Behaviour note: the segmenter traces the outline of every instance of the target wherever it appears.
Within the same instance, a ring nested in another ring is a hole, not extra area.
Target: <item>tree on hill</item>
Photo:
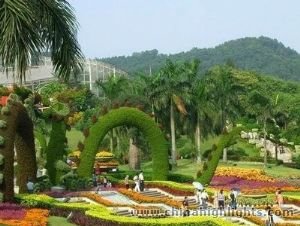
[[[139,72],[148,72],[150,65],[152,72],[157,72],[162,67],[167,59],[174,61],[178,61],[182,62],[189,61],[193,59],[197,59],[201,61],[201,68],[202,72],[206,71],[213,66],[230,62],[233,65],[238,68],[255,71],[260,73],[267,74],[284,79],[295,80],[300,80],[299,72],[300,70],[300,55],[295,51],[287,47],[286,47],[275,39],[264,37],[257,38],[243,38],[226,42],[214,48],[200,49],[194,48],[189,51],[176,54],[159,54],[157,50],[144,51],[139,53],[135,53],[131,56],[122,56],[100,59],[100,60],[114,65],[132,74]]]

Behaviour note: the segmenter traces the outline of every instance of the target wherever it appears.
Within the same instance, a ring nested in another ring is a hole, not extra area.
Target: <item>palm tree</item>
[[[206,135],[212,132],[214,127],[213,121],[216,117],[216,108],[213,102],[209,98],[209,91],[206,85],[206,79],[204,78],[199,80],[194,81],[192,87],[191,91],[192,95],[191,104],[190,102],[191,107],[189,111],[191,116],[190,118],[191,124],[196,126],[193,126],[195,142],[197,154],[197,163],[201,163],[202,159],[201,158],[202,156],[200,144],[201,144],[201,136]]]
[[[113,108],[113,103],[119,98],[127,92],[128,85],[128,81],[125,77],[121,76],[110,76],[107,81],[102,81],[100,80],[96,81],[96,85],[100,88],[100,93],[98,94],[102,97],[102,101],[105,106],[109,109]],[[113,151],[113,146],[114,129],[112,129],[110,133],[110,150]],[[117,140],[117,144],[119,142],[118,138]]]
[[[211,97],[210,98],[215,104],[215,105],[219,111],[219,114],[217,122],[220,125],[216,126],[218,133],[227,131],[227,123],[232,122],[239,113],[240,109],[239,101],[238,96],[239,93],[242,89],[242,87],[237,86],[234,82],[233,72],[233,68],[227,65],[222,66],[218,66],[209,71],[207,75],[208,77],[207,81],[207,85],[209,88]],[[227,150],[225,147],[223,154],[223,161],[227,162]]]
[[[96,81],[96,85],[100,88],[99,94],[104,104],[110,109],[112,108],[112,103],[127,92],[128,85],[128,81],[129,80],[122,76],[113,77],[115,76],[111,76],[106,80],[104,81],[100,80]]]
[[[275,106],[272,104],[272,100],[268,97],[266,90],[259,92],[256,89],[249,94],[249,102],[251,106],[252,111],[257,118],[263,122],[263,126],[264,146],[264,167],[268,166],[267,165],[267,155],[268,153],[266,148],[267,128],[267,121],[268,119],[272,119],[274,121],[272,114],[272,108]]]
[[[15,71],[13,76],[17,76],[21,84],[26,78],[26,71],[30,63],[31,55],[39,54],[43,52],[50,52],[55,72],[60,78],[66,80],[70,77],[71,73],[81,67],[81,60],[83,56],[80,49],[76,36],[78,27],[73,9],[67,1],[63,0],[34,0],[30,1],[16,0],[2,0],[0,4],[0,57],[2,65],[7,72],[11,66]]]
[[[188,93],[188,82],[187,78],[184,73],[182,65],[175,63],[169,60],[167,60],[165,65],[153,79],[151,85],[152,90],[150,97],[153,101],[156,108],[169,109],[169,114],[171,137],[171,146],[172,164],[176,166],[176,160],[177,154],[176,150],[175,127],[175,119],[174,104],[181,113],[185,115],[187,114],[183,101]]]

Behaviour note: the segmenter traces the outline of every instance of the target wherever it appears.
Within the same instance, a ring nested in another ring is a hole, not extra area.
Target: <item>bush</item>
[[[244,149],[240,148],[232,149],[234,148],[230,149],[229,149],[227,153],[228,157],[229,160],[240,161],[242,157],[248,156],[245,151]]]
[[[297,156],[299,157],[296,157],[294,161],[295,163],[295,168],[300,169],[300,155]]]
[[[16,202],[20,203],[20,204],[30,208],[34,207],[41,208],[51,208],[52,206],[56,201],[55,199],[50,197],[46,195],[28,194],[24,194],[20,195],[17,195],[15,198]]]
[[[42,176],[44,177],[37,178],[37,182],[34,185],[34,192],[36,193],[45,191],[50,189],[51,187],[51,183],[48,176]]]
[[[178,174],[169,174],[168,176],[168,180],[171,181],[177,182],[180,183],[192,183],[194,180],[195,179],[191,176],[184,175]]]

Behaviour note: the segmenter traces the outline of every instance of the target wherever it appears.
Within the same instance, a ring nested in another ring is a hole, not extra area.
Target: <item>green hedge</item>
[[[210,184],[211,181],[214,175],[216,169],[218,165],[220,157],[222,156],[223,150],[225,148],[231,145],[240,133],[242,129],[241,127],[235,127],[230,133],[224,134],[221,137],[217,145],[213,149],[212,147],[212,152],[210,153],[210,157],[208,161],[204,163],[205,166],[202,171],[200,176],[196,179],[204,185],[209,184]]]
[[[152,178],[156,180],[166,180],[168,173],[168,154],[167,143],[162,132],[152,118],[143,112],[135,108],[122,107],[118,109],[112,110],[105,115],[99,118],[98,122],[91,127],[89,135],[86,139],[84,145],[85,147],[81,155],[81,162],[78,169],[78,174],[82,177],[90,177],[92,173],[93,165],[95,156],[99,146],[107,133],[112,129],[116,127],[124,125],[131,126],[138,128],[145,136],[150,146],[152,152],[153,170]]]

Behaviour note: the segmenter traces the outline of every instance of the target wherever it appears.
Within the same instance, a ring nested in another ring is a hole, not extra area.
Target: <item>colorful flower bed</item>
[[[0,224],[15,226],[31,226],[35,225],[42,226],[46,226],[47,224],[47,220],[49,215],[49,211],[44,209],[23,209],[24,213],[23,217],[20,213],[16,215],[12,214],[17,212],[16,211],[12,211],[10,217],[7,216],[9,216],[6,212],[5,218],[2,218],[2,216],[0,216]]]
[[[26,212],[24,208],[23,208],[19,205],[11,203],[4,203],[0,204],[0,219],[4,220],[11,219],[23,219],[25,216]]]
[[[248,169],[232,167],[218,167],[216,171],[215,172],[214,176],[218,176],[235,177],[247,180],[256,181],[270,182],[274,182],[275,180],[274,178],[267,176],[263,170],[257,169]]]
[[[169,226],[173,225],[182,226],[206,226],[210,225],[219,226],[230,226],[235,225],[230,222],[222,219],[206,216],[194,216],[183,218],[184,217],[179,218],[141,219],[142,218],[120,216],[116,215],[105,207],[98,205],[89,204],[67,203],[62,203],[55,200],[55,199],[45,195],[19,195],[19,200],[23,203],[41,205],[46,205],[47,204],[51,210],[51,214],[65,217],[69,215],[72,210],[73,214],[70,220],[74,223],[78,225],[91,226],[97,225],[110,226],[117,226],[121,225],[128,226],[155,226],[162,225]],[[32,225],[37,225],[42,226],[46,224],[31,224]],[[21,224],[26,226],[30,224],[23,224]]]
[[[237,187],[243,189],[249,189],[253,188],[258,189],[271,187],[275,187],[275,188],[287,186],[287,184],[283,182],[277,182],[259,181],[243,179],[238,177],[232,176],[214,176],[212,182],[211,181],[211,186],[216,187],[220,187],[220,188],[224,187],[228,188],[229,187]]]
[[[230,189],[236,187],[241,189],[243,193],[273,193],[279,188],[284,191],[299,191],[300,189],[299,187],[295,187],[288,184],[284,182],[276,181],[271,182],[269,181],[261,181],[249,180],[236,177],[232,176],[214,176],[211,185],[213,188],[229,190]]]

